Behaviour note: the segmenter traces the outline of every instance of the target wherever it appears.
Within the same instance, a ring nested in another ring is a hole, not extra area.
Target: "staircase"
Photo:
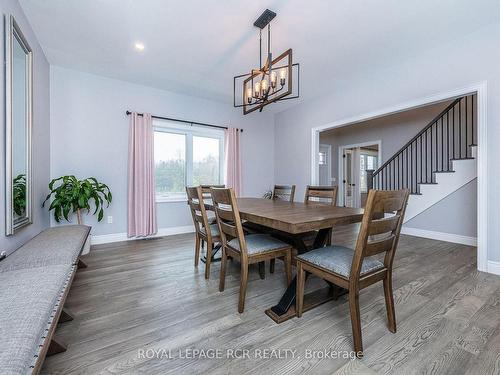
[[[367,180],[372,182],[373,189],[389,190],[394,189],[409,189],[411,193],[405,217],[405,223],[440,201],[477,177],[476,159],[477,151],[477,125],[475,116],[477,103],[475,94],[458,98],[451,103],[414,137],[372,174],[371,179],[369,170]]]

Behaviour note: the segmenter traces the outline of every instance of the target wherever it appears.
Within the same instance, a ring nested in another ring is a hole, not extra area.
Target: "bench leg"
[[[49,356],[63,352],[67,350],[67,349],[66,345],[59,341],[54,337],[52,337],[47,353],[47,356]]]
[[[64,308],[61,312],[58,322],[58,323],[62,323],[70,321],[71,321],[75,318],[65,309]]]
[[[87,264],[80,258],[78,260],[78,266],[79,270],[81,268],[87,268]]]

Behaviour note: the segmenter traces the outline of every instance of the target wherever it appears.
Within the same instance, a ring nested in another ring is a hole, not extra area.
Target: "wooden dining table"
[[[285,237],[297,250],[298,254],[302,254],[313,249],[325,246],[334,226],[355,223],[362,220],[364,210],[357,208],[337,207],[329,204],[318,202],[301,203],[259,198],[238,198],[237,202],[241,218],[246,221],[273,229],[280,238]],[[287,288],[277,305],[271,307],[264,312],[277,323],[283,322],[295,316],[296,277],[294,278]],[[333,287],[329,286],[304,295],[304,312],[311,309],[334,298]],[[310,235],[315,234],[313,246],[306,246],[305,235]],[[209,200],[205,200],[205,204],[208,209],[213,209],[213,203]]]

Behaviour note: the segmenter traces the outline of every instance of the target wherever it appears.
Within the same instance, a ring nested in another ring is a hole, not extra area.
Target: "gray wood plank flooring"
[[[500,374],[500,277],[476,272],[476,249],[472,247],[402,235],[394,265],[394,289],[398,330],[394,335],[386,327],[386,316],[382,285],[373,285],[360,293],[362,327],[365,357],[359,361],[346,358],[353,349],[348,305],[345,296],[304,313],[303,317],[277,325],[263,313],[278,301],[286,286],[282,263],[277,261],[275,274],[269,274],[266,264],[266,280],[260,280],[257,267],[251,268],[245,311],[242,315],[237,313],[239,285],[239,263],[229,262],[225,292],[218,293],[219,263],[212,264],[211,280],[204,280],[204,265],[194,268],[194,236],[190,234],[157,239],[133,241],[95,246],[86,258],[88,268],[79,270],[65,305],[76,319],[59,325],[56,336],[68,345],[68,351],[45,359],[42,374],[300,374]],[[334,232],[334,243],[354,246],[358,225],[337,227]],[[201,350],[220,358],[189,358],[189,349]],[[322,280],[313,278],[307,282],[307,291],[325,286]],[[325,352],[337,354],[338,358],[325,357]],[[278,348],[282,358],[276,358]]]

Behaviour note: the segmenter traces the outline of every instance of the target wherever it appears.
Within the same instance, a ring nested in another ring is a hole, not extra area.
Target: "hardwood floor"
[[[224,293],[218,293],[219,263],[212,264],[210,280],[205,280],[203,264],[194,269],[194,235],[180,235],[161,239],[133,241],[96,246],[86,258],[88,267],[78,271],[65,305],[75,319],[59,325],[56,336],[68,345],[68,351],[46,358],[42,374],[181,374],[185,373],[232,374],[291,374],[295,373],[336,374],[500,374],[500,277],[476,272],[476,248],[402,235],[394,263],[394,288],[398,331],[393,335],[387,328],[383,290],[381,285],[371,286],[360,293],[362,329],[365,354],[364,359],[326,358],[323,350],[338,352],[341,357],[349,354],[353,346],[348,306],[345,296],[307,312],[300,319],[294,318],[277,326],[263,311],[277,302],[285,289],[282,262],[276,262],[276,272],[260,280],[257,264],[250,271],[245,313],[238,315],[239,263],[229,262]],[[352,246],[355,240],[357,224],[338,228],[334,232],[334,243]],[[207,355],[218,349],[221,358],[186,358],[188,349],[200,349]],[[309,290],[325,285],[320,279],[310,279],[305,288]],[[231,358],[226,349],[233,349],[244,358]],[[277,348],[286,358],[274,358]],[[169,349],[172,359],[165,358]]]

